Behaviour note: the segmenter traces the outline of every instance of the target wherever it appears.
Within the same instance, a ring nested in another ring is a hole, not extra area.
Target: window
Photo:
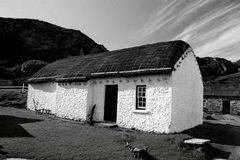
[[[146,85],[137,85],[136,90],[136,109],[139,110],[145,110],[146,108]]]

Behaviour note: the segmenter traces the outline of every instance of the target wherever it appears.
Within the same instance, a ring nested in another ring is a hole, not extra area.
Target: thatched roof
[[[204,97],[207,98],[214,98],[231,99],[240,100],[240,73],[234,73],[236,74],[232,74],[225,76],[223,76],[209,82],[204,83]]]
[[[123,76],[139,75],[148,74],[162,74],[171,73],[172,70],[175,64],[184,53],[190,46],[186,42],[178,40],[178,41],[163,42],[135,47],[96,54],[81,56],[76,56],[56,61],[44,67],[34,75],[28,82],[58,81],[80,81],[95,77]]]

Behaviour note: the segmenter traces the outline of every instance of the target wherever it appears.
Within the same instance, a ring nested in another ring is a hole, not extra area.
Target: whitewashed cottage
[[[44,67],[33,76],[29,81],[27,107],[32,110],[39,108],[51,110],[56,116],[78,120],[86,120],[89,112],[94,104],[96,105],[94,116],[94,121],[112,121],[122,127],[133,128],[140,130],[152,132],[167,133],[180,132],[198,125],[202,123],[203,109],[203,85],[199,67],[191,47],[185,41],[170,41],[124,49],[96,54],[72,57],[56,61]]]

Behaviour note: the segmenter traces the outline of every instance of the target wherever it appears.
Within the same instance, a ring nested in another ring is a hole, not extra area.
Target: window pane
[[[137,86],[136,91],[137,91],[136,96],[136,109],[138,109],[145,110],[146,108],[146,86],[140,85],[142,86]]]

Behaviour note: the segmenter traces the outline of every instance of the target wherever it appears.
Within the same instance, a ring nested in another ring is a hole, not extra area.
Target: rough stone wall
[[[56,115],[60,117],[78,120],[86,120],[87,116],[87,111],[91,104],[91,98],[92,100],[91,93],[91,86],[87,83],[58,83],[57,87],[56,104],[57,108],[56,109]]]
[[[234,100],[230,101],[230,113],[233,114],[240,115],[240,100]]]
[[[203,103],[204,109],[205,107],[209,114],[210,113],[222,113],[223,108],[222,107],[222,100],[220,99],[204,99]]]
[[[118,108],[117,112],[118,114],[117,118],[117,122],[120,126],[128,128],[133,128],[146,131],[153,132],[169,133],[169,128],[171,116],[171,110],[172,91],[171,86],[169,79],[169,75],[160,75],[158,76],[148,76],[124,80],[119,86],[118,97]],[[136,85],[146,85],[146,110],[142,111],[136,110]]]
[[[27,108],[31,110],[35,110],[35,107],[37,107],[37,109],[47,109],[52,111],[52,113],[57,113],[55,112],[56,106],[56,83],[41,83],[37,84],[29,84],[28,87],[28,93],[27,104]],[[34,103],[35,101],[35,105]]]
[[[170,123],[171,88],[169,82],[169,75],[160,75],[156,76],[141,76],[129,78],[123,78],[125,77],[117,78],[109,78],[89,80],[93,87],[92,90],[93,93],[92,98],[93,96],[92,104],[96,104],[94,119],[98,121],[104,121],[104,112],[105,90],[105,86],[117,84],[118,86],[118,92],[117,115],[117,124],[122,127],[139,129],[139,130],[159,132],[168,132],[168,128]],[[142,111],[136,110],[136,85],[146,85],[146,111]]]
[[[223,100],[219,98],[205,98],[204,101],[203,106],[204,104],[204,108],[207,108],[208,113],[215,113],[222,114],[223,112]],[[240,113],[240,100],[229,100],[230,102],[230,114],[232,114],[239,115]]]
[[[173,94],[172,116],[171,123],[170,132],[179,132],[191,128],[200,124],[202,124],[203,112],[203,84],[201,75],[198,64],[195,57],[193,53],[190,48],[183,56],[184,56],[183,60],[182,58],[177,62],[175,66],[176,70],[172,74]]]

